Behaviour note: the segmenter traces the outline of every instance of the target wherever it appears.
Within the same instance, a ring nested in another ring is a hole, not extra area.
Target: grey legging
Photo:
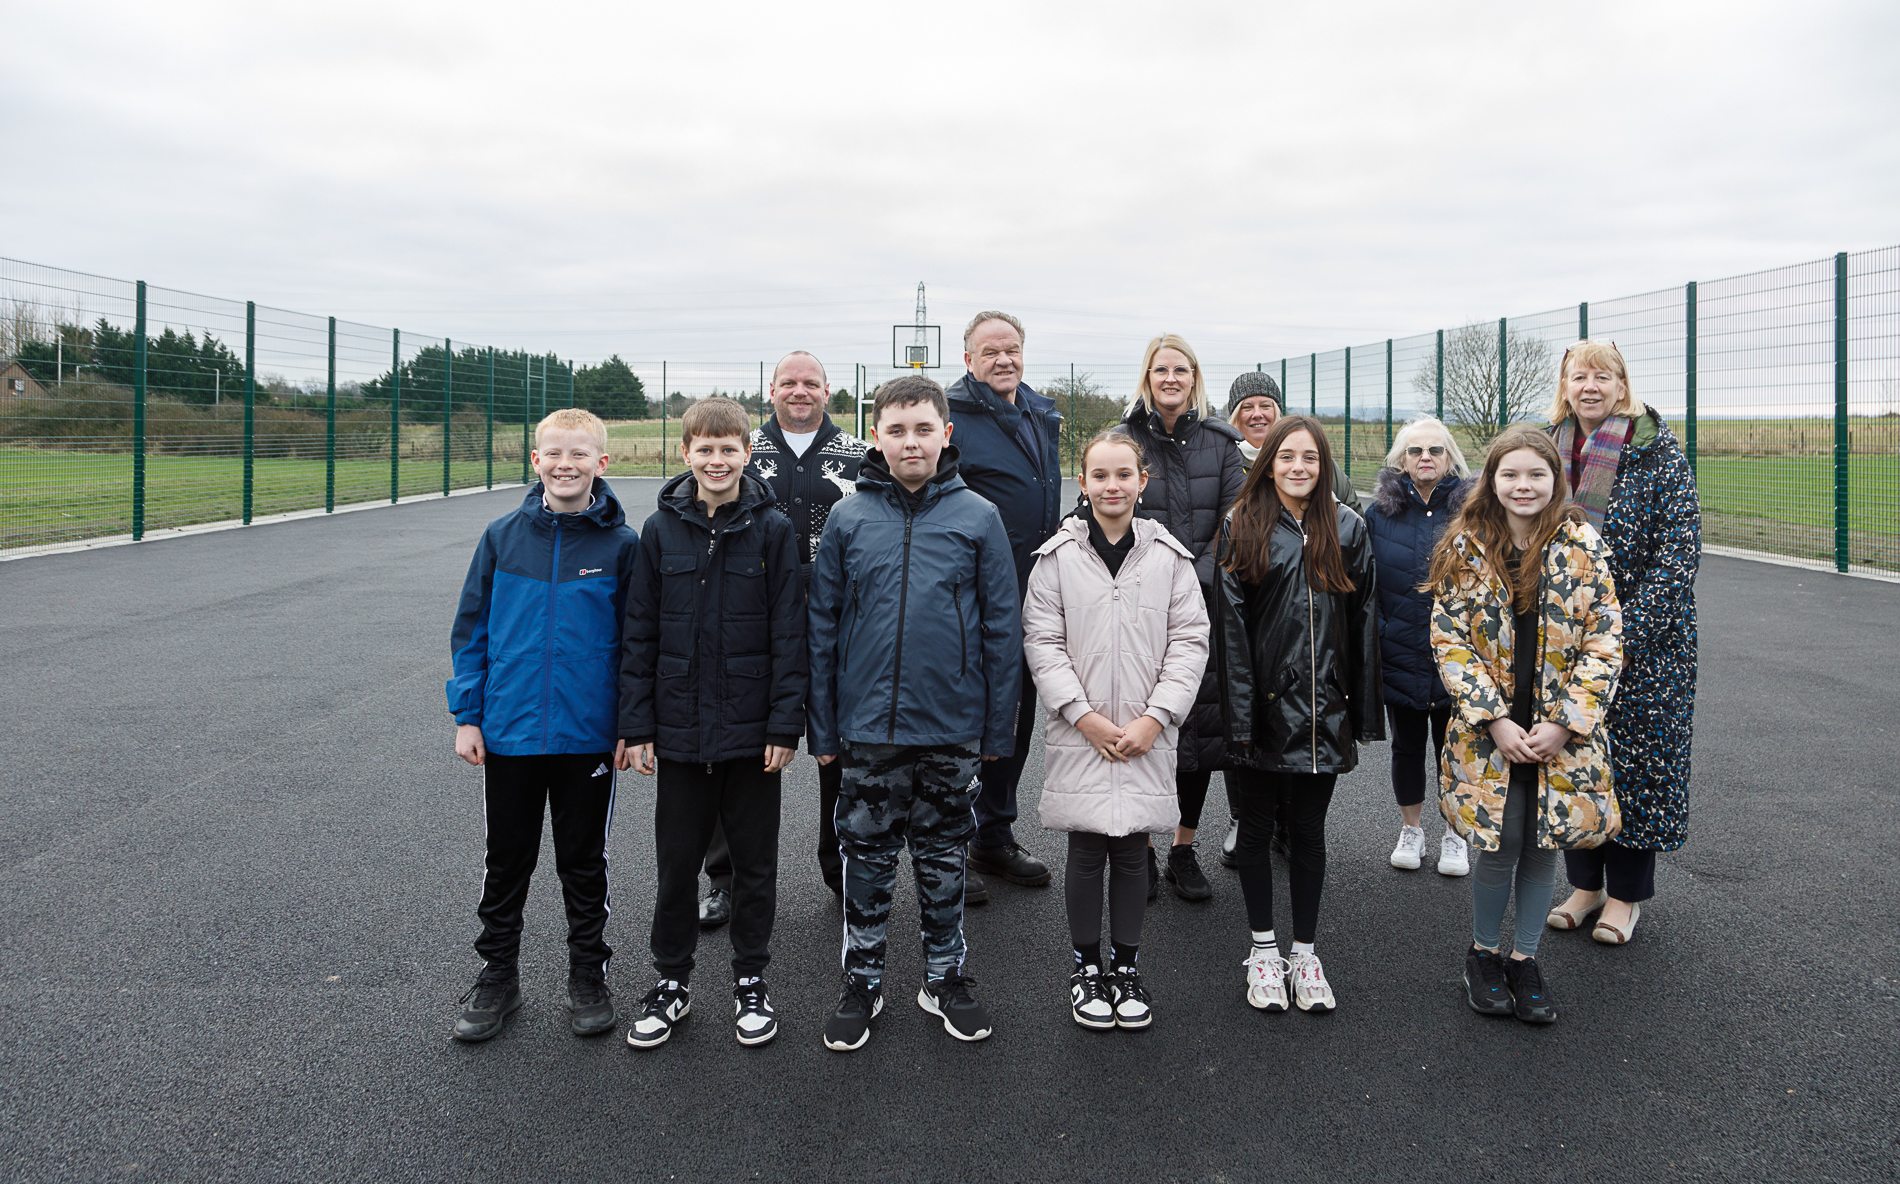
[[[1082,832],[1070,832],[1064,883],[1066,909],[1073,944],[1081,948],[1101,941],[1104,867],[1112,862],[1109,878],[1111,940],[1119,945],[1139,946],[1147,896],[1148,834],[1113,836]]]
[[[1516,878],[1515,950],[1529,957],[1535,956],[1551,903],[1559,852],[1536,846],[1536,815],[1528,807],[1536,788],[1536,765],[1513,766],[1500,833],[1500,848],[1496,851],[1478,851],[1472,877],[1474,945],[1498,950],[1503,915],[1512,893],[1513,870]]]

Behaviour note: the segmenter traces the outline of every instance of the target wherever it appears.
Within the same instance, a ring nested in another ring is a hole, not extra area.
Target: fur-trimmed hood
[[[1416,492],[1412,480],[1397,466],[1383,466],[1376,474],[1372,505],[1387,517],[1395,517],[1401,512],[1408,495]],[[1450,512],[1457,512],[1475,482],[1469,476],[1461,477],[1453,474],[1440,481],[1433,489],[1433,501],[1436,502],[1441,492],[1445,495],[1445,507]]]

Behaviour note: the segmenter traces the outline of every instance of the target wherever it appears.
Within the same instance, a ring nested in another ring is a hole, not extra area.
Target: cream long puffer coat
[[[1037,551],[1022,610],[1025,659],[1047,713],[1045,774],[1039,816],[1046,829],[1117,835],[1171,831],[1180,821],[1175,782],[1179,725],[1193,705],[1209,652],[1209,619],[1191,553],[1154,520],[1135,519],[1136,542],[1115,579],[1089,541],[1087,520],[1071,515]],[[1103,760],[1074,724],[1093,709],[1121,728],[1145,714],[1164,725],[1149,752],[1128,762]]]

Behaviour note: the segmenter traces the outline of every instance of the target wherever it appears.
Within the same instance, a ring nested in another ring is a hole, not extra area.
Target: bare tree
[[[1500,431],[1499,354],[1498,330],[1494,323],[1475,322],[1446,333],[1444,351],[1444,421],[1463,430],[1479,447],[1487,444]],[[1520,421],[1538,415],[1548,403],[1554,379],[1550,346],[1544,339],[1507,326],[1504,342],[1506,367],[1503,407],[1505,423]],[[1426,405],[1434,404],[1437,394],[1435,367],[1428,365],[1415,372],[1412,382],[1414,391]]]
[[[1065,465],[1078,458],[1081,447],[1097,433],[1121,421],[1125,411],[1125,402],[1105,393],[1106,387],[1087,372],[1077,372],[1072,380],[1065,375],[1038,387],[1040,393],[1056,402],[1056,409],[1064,418],[1062,428],[1062,458]]]

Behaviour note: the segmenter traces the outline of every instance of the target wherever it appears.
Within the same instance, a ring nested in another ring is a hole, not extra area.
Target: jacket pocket
[[[769,679],[771,672],[771,660],[768,654],[728,656],[725,662],[726,683],[729,718],[736,723],[763,722],[769,711]]]
[[[697,555],[689,552],[662,553],[659,561],[660,583],[660,606],[663,613],[673,616],[692,616],[697,590]]]
[[[846,609],[850,619],[845,631],[845,639],[839,663],[839,669],[841,673],[848,668],[848,659],[859,622],[858,593],[858,583],[854,578],[850,585]]]
[[[723,590],[724,608],[729,614],[752,617],[765,617],[768,611],[768,599],[764,577],[766,573],[765,561],[762,554],[731,554],[726,558],[724,571],[729,580]]]
[[[952,599],[956,608],[957,626],[959,642],[959,662],[957,677],[960,681],[967,668],[967,634],[964,610],[960,595],[960,581],[951,584]]]

